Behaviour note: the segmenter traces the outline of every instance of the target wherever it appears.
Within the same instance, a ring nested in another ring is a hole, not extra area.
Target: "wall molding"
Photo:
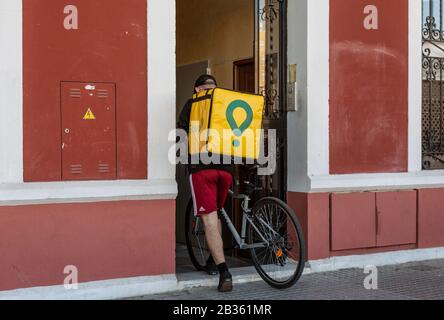
[[[133,197],[144,197],[149,200],[158,199],[175,199],[177,195],[177,184],[175,180],[160,180],[123,180],[111,182],[105,181],[60,182],[8,184],[0,184],[0,206],[11,205],[39,204],[48,203],[61,203],[84,202],[119,201]]]
[[[444,188],[444,170],[439,170],[435,171],[426,171],[407,173],[393,173],[371,174],[330,175],[328,176],[316,176],[310,177],[311,182],[309,190],[305,190],[305,192],[336,192],[359,191],[397,190],[419,189],[430,188]]]

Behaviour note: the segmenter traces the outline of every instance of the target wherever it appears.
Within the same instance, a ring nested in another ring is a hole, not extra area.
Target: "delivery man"
[[[207,165],[200,163],[189,165],[190,177],[190,182],[194,207],[195,215],[201,217],[204,225],[206,238],[211,254],[206,264],[206,269],[209,274],[217,274],[217,270],[220,276],[218,288],[219,292],[227,292],[232,291],[232,277],[227,266],[224,254],[224,250],[222,236],[222,227],[221,222],[218,216],[218,211],[222,209],[227,198],[229,189],[232,184],[232,165],[220,164],[213,164]],[[213,76],[205,74],[199,77],[195,83],[195,93],[216,88],[217,84],[216,80]],[[190,116],[192,101],[191,98],[185,105],[181,113],[177,127],[184,130],[188,133],[190,124]]]

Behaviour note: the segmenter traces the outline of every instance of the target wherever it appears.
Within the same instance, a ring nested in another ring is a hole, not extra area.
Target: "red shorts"
[[[194,206],[194,213],[196,216],[208,214],[215,212],[223,208],[228,195],[228,191],[232,184],[232,175],[228,172],[222,170],[212,169],[208,169],[190,175],[190,182]]]

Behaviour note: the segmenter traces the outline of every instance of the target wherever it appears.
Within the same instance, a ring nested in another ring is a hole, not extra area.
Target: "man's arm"
[[[178,123],[177,124],[177,128],[185,130],[188,134],[189,130],[189,125],[191,108],[192,104],[191,100],[189,100],[184,106],[181,112]]]

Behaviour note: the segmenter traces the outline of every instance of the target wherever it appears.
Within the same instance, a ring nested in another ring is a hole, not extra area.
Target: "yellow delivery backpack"
[[[229,90],[218,88],[203,91],[193,96],[190,118],[189,143],[189,150],[191,155],[206,153],[210,153],[239,158],[250,159],[258,159],[260,154],[262,121],[265,104],[264,96],[236,92]]]

